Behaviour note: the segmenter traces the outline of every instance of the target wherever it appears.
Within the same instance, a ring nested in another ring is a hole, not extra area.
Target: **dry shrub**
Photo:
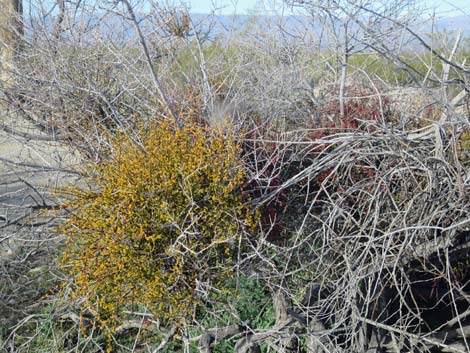
[[[437,121],[441,118],[443,111],[444,111],[439,92],[431,89],[425,90],[419,90],[415,88],[401,88],[389,93],[389,95],[393,97],[392,105],[395,111],[400,113],[396,115],[397,121],[394,121],[406,129],[417,129],[425,127]]]

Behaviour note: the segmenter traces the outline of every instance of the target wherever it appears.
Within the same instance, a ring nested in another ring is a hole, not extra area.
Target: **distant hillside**
[[[470,37],[470,20],[469,16],[462,15],[458,16],[438,19],[436,22],[436,27],[438,31],[442,31],[446,30],[451,31],[457,31],[462,30],[463,34]]]
[[[271,16],[260,16],[256,17],[245,15],[220,15],[212,17],[212,26],[213,33],[220,34],[226,34],[232,32],[236,32],[247,25],[254,20],[260,21],[266,25],[265,30],[270,27],[275,28],[281,24],[287,29],[294,30],[298,30],[304,28],[309,24],[309,18],[302,16],[287,16],[283,17]],[[433,29],[431,20],[421,22],[415,29],[419,33],[442,32],[456,32],[461,30],[464,36],[470,36],[470,20],[469,16],[462,15],[453,17],[436,18]],[[204,23],[211,15],[202,14],[192,14],[193,20],[197,23]],[[314,30],[319,30],[319,28],[314,28]]]

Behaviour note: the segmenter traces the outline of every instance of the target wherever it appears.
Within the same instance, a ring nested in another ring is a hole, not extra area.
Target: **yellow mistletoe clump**
[[[157,122],[143,134],[142,143],[136,143],[123,136],[115,140],[113,151],[109,159],[93,169],[90,188],[71,187],[66,191],[72,196],[66,206],[72,213],[60,229],[68,237],[62,265],[73,278],[75,295],[85,299],[87,307],[105,322],[116,321],[123,306],[135,304],[144,305],[163,320],[178,320],[189,314],[197,300],[196,290],[199,283],[218,284],[230,275],[232,261],[237,255],[239,238],[244,228],[255,223],[250,211],[242,202],[241,187],[245,176],[243,171],[239,145],[230,137],[224,136],[200,125],[189,123],[182,128],[171,122]]]

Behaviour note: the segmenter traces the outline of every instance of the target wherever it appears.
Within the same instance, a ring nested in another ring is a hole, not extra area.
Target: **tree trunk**
[[[19,45],[19,41],[23,33],[22,16],[22,0],[0,0],[0,33],[1,63],[1,79],[4,86],[8,85],[11,79],[10,72],[13,66]]]

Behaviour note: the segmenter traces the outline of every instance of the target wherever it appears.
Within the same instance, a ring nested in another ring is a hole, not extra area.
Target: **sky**
[[[277,3],[279,7],[282,1],[278,0],[187,0],[186,2],[193,13],[210,13],[214,8],[218,8],[217,12],[223,14],[231,14],[235,13],[240,14],[248,14],[253,13],[253,11],[260,8],[258,4],[263,2],[266,4]],[[423,0],[426,7],[429,7],[431,13],[433,8],[436,8],[436,14],[448,17],[456,15],[470,15],[470,0]]]

